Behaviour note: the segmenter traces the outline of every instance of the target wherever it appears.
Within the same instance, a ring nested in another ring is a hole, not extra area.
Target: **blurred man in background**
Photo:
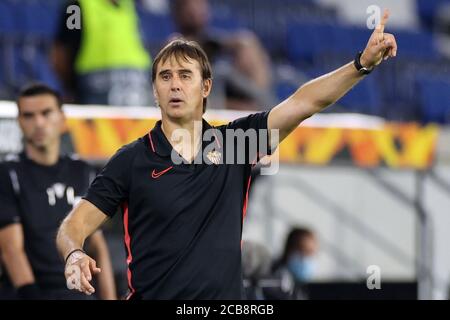
[[[172,0],[172,14],[177,30],[184,38],[198,42],[207,54],[215,71],[215,86],[211,96],[213,102],[219,96],[225,96],[225,104],[228,109],[253,110],[267,109],[273,104],[271,71],[270,58],[253,32],[249,31],[231,32],[210,28],[209,23],[211,12],[208,0]]]
[[[0,261],[7,274],[2,274],[0,285],[0,298],[7,299],[82,299],[86,296],[67,289],[64,274],[64,263],[58,255],[55,243],[56,231],[63,219],[86,191],[95,173],[85,162],[72,157],[60,156],[60,141],[65,119],[59,94],[45,85],[36,84],[23,89],[17,100],[19,124],[24,137],[24,151],[18,155],[9,157],[5,162],[0,164],[0,202],[2,206],[0,213]],[[102,272],[96,279],[100,288],[99,299],[116,299],[115,285],[107,246],[101,231],[96,231],[88,240],[88,250],[98,258]]]
[[[74,102],[84,104],[96,104],[126,106],[147,106],[153,103],[151,90],[150,73],[151,58],[145,49],[141,39],[138,24],[138,19],[133,0],[80,0],[69,2],[68,6],[77,5],[81,10],[81,29],[69,29],[68,17],[65,6],[57,36],[52,49],[51,58],[55,71],[66,88],[74,94]]]

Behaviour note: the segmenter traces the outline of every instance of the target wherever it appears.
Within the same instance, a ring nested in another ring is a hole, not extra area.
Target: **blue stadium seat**
[[[223,6],[219,8],[212,8],[212,16],[210,20],[210,27],[228,31],[235,31],[246,27],[238,16],[231,8],[227,8]]]
[[[8,0],[2,0],[0,3],[0,38],[4,39],[9,36],[14,36],[16,32],[16,23],[17,19],[16,14],[16,9],[12,2]]]
[[[450,79],[447,78],[443,79],[438,78],[434,79],[429,77],[427,78],[422,78],[417,80],[417,84],[418,88],[422,114],[422,118],[424,122],[431,122],[443,124],[450,124]]]
[[[139,22],[143,40],[147,47],[154,48],[158,48],[166,42],[169,36],[175,32],[175,28],[171,16],[168,14],[156,14],[149,11],[140,5],[137,5],[136,8],[139,18]]]
[[[19,5],[18,10],[20,17],[20,23],[18,27],[21,33],[25,35],[26,37],[45,42],[51,42],[56,31],[56,27],[62,11],[62,2],[58,6],[53,0],[28,0],[25,5]]]
[[[424,26],[430,29],[431,29],[433,25],[433,21],[436,13],[436,11],[441,4],[448,3],[448,0],[416,0],[417,6],[418,14],[421,19]]]
[[[333,33],[333,26],[326,24],[296,23],[289,27],[287,35],[287,45],[286,43],[288,59],[296,65],[302,65],[305,61],[312,63],[317,56],[329,50],[335,46],[334,37],[329,38]]]
[[[59,82],[50,64],[48,53],[44,50],[40,50],[37,55],[33,65],[36,69],[34,71],[32,76],[34,79],[45,83],[54,89],[61,91],[61,87]]]
[[[210,24],[210,27],[228,31],[236,31],[244,28],[242,24],[239,23],[239,21],[232,19],[225,18],[221,17],[220,19],[213,19]]]
[[[390,31],[395,34],[397,43],[399,48],[398,53],[405,57],[416,59],[430,60],[431,59],[438,59],[440,56],[439,52],[436,47],[435,39],[431,33],[427,31],[414,31],[394,30]]]
[[[10,71],[11,80],[11,85],[17,88],[21,87],[27,80],[29,76],[29,70],[24,58],[24,53],[23,44],[18,43],[13,46],[11,53],[8,67]]]
[[[382,116],[381,92],[374,77],[368,77],[359,83],[342,98],[336,104],[343,106],[348,111],[366,114]]]
[[[6,76],[6,71],[4,63],[3,64],[4,58],[4,54],[5,52],[2,45],[2,43],[0,40],[0,100],[2,100],[8,97],[8,88]]]
[[[62,10],[64,2],[51,0],[40,0],[41,6],[45,19],[40,19],[42,20],[39,27],[39,34],[47,41],[52,41],[57,31],[59,21],[60,21],[63,10]]]
[[[332,42],[333,46],[332,50],[338,53],[347,55],[354,56],[356,52],[361,51],[365,48],[372,31],[365,28],[360,28],[349,26],[341,26],[337,25],[331,29],[332,33],[333,40]]]
[[[5,98],[9,89],[13,82],[13,73],[11,69],[13,56],[14,56],[14,45],[16,34],[15,21],[16,19],[15,8],[10,0],[4,0],[0,2],[0,74],[0,89],[2,97]]]
[[[234,15],[239,15],[241,23],[256,33],[261,40],[264,46],[273,56],[279,60],[283,60],[288,48],[286,40],[288,31],[291,25],[297,23],[304,23],[308,21],[319,23],[335,21],[335,12],[321,7],[313,0],[280,0],[278,1],[268,0],[246,1],[238,0],[212,0],[213,7],[220,7],[225,6],[231,8]]]
[[[325,52],[335,54],[353,54],[359,50],[363,50],[371,33],[368,29],[358,28],[327,24],[302,23],[298,23],[291,26],[288,31],[287,42],[288,57],[290,61],[296,64],[303,59],[311,62],[315,56]],[[409,31],[400,30],[394,31],[399,48],[399,54],[412,59],[435,60],[441,58],[433,36],[431,33],[423,31]]]

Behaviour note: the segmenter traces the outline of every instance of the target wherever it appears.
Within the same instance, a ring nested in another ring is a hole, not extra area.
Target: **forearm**
[[[71,252],[76,249],[82,249],[87,235],[83,231],[80,225],[79,225],[69,217],[64,220],[59,229],[57,235],[57,247],[60,254],[63,259],[67,258],[67,255]]]
[[[85,239],[95,232],[95,230],[108,218],[103,213],[92,204],[86,200],[82,200],[63,221],[58,231],[57,238],[57,247],[62,257],[66,258],[69,253],[74,250],[83,248]]]
[[[4,265],[11,281],[15,288],[18,288],[27,285],[35,283],[35,280],[32,269],[26,254],[24,250],[12,248],[3,248],[1,251],[1,257]]]
[[[304,110],[298,113],[300,119],[309,117],[334,103],[347,93],[355,85],[365,77],[359,73],[351,62],[334,71],[308,82],[297,90],[297,92],[290,98],[294,101],[302,101],[298,104],[303,106]]]
[[[279,129],[279,140],[281,141],[291,132],[304,120],[321,111],[338,100],[364,77],[356,69],[352,63],[349,63],[332,72],[310,81],[299,88],[294,94],[274,108],[272,110],[269,116],[269,129]]]

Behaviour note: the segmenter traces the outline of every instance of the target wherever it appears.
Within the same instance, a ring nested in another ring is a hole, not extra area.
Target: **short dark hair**
[[[190,41],[183,39],[177,39],[170,42],[160,51],[156,57],[153,62],[152,71],[152,81],[154,84],[156,77],[157,67],[160,62],[165,63],[170,57],[174,57],[179,63],[181,60],[188,61],[188,57],[189,58],[198,62],[200,66],[200,70],[203,81],[208,79],[212,79],[212,70],[211,65],[208,58],[206,54],[199,44],[194,41]],[[205,98],[203,102],[203,112],[207,111],[206,110],[207,99]]]
[[[63,106],[62,99],[60,93],[49,86],[43,83],[34,83],[27,85],[21,89],[17,97],[16,103],[19,108],[19,99],[25,97],[30,97],[40,95],[48,94],[54,96],[57,102],[59,109],[62,109],[62,104]]]

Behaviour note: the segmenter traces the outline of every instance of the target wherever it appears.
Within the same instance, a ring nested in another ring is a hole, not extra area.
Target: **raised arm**
[[[68,281],[68,285],[71,289],[75,289],[90,295],[96,291],[90,283],[93,275],[100,273],[101,269],[97,267],[96,261],[87,255],[83,250],[84,241],[108,218],[104,213],[95,206],[86,200],[82,200],[64,220],[59,229],[57,236],[57,246],[61,256],[66,260],[65,272],[65,276]]]
[[[347,93],[351,88],[365,77],[357,70],[352,61],[338,69],[313,80],[303,85],[290,97],[271,110],[268,120],[268,125],[269,129],[279,129],[279,134],[280,142],[304,120],[334,103]],[[384,28],[389,16],[388,10],[385,10],[382,20],[372,34],[361,56],[360,61],[362,66],[370,69],[381,63],[383,59],[385,60],[391,57],[395,57],[397,53],[397,45],[393,34],[384,33]]]

